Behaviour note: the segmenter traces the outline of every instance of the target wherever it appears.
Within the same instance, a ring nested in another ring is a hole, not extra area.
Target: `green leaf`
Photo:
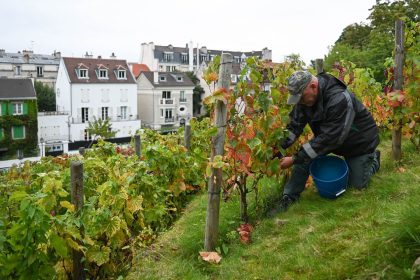
[[[28,194],[26,192],[22,191],[15,191],[17,192],[13,192],[13,193],[9,198],[9,200],[10,202],[16,200],[14,201],[19,201],[28,196]]]
[[[53,247],[58,254],[59,255],[62,257],[67,257],[68,255],[68,249],[65,240],[56,234],[55,233],[50,236],[50,242]]]
[[[93,245],[95,246],[90,247],[86,253],[86,255],[88,259],[88,261],[93,262],[94,262],[99,266],[100,266],[108,262],[109,260],[110,252],[111,252],[110,248],[106,246],[102,246],[101,248],[97,245]]]

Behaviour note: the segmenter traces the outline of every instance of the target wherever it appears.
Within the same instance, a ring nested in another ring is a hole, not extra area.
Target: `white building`
[[[137,106],[137,85],[135,80],[131,73],[125,60],[94,58],[77,58],[63,57],[60,62],[55,91],[56,97],[57,112],[63,112],[68,113],[68,119],[66,123],[68,134],[68,140],[73,141],[90,140],[92,136],[87,133],[88,122],[93,120],[94,117],[103,119],[110,118],[112,129],[117,131],[116,138],[131,136],[141,127],[141,122],[138,115]]]
[[[267,48],[265,48],[260,51],[252,51],[244,52],[240,51],[218,50],[207,49],[205,46],[198,48],[198,46],[194,48],[192,42],[190,42],[184,47],[175,47],[171,45],[166,46],[156,45],[152,42],[148,43],[142,43],[141,47],[140,62],[141,64],[145,64],[149,67],[151,71],[168,72],[181,72],[192,71],[200,80],[200,84],[205,91],[200,98],[203,99],[211,94],[211,90],[202,77],[203,74],[209,62],[213,60],[214,57],[223,53],[231,53],[233,58],[232,85],[236,84],[239,75],[243,64],[248,57],[256,57],[263,60],[271,61],[272,57],[272,51]],[[204,113],[203,108],[201,108],[201,112]]]
[[[144,126],[157,130],[170,130],[176,128],[189,121],[192,116],[193,104],[193,94],[194,84],[185,73],[174,73],[143,71],[137,79],[138,87],[138,110]]]
[[[51,55],[39,54],[34,54],[33,51],[27,50],[20,51],[17,53],[7,53],[4,49],[0,49],[0,78],[32,78],[54,88],[61,56],[60,52],[55,52]]]

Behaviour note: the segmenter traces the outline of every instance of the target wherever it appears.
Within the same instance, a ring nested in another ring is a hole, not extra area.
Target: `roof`
[[[146,72],[142,72],[149,81],[154,87],[193,87],[195,86],[193,82],[191,80],[185,73],[179,72],[174,73],[172,72],[160,72],[144,71]],[[159,83],[154,83],[154,73],[158,73],[159,79]],[[178,81],[176,77],[182,77],[182,81]],[[161,81],[161,77],[165,77],[165,81]]]
[[[71,83],[87,84],[91,84],[95,83],[99,84],[114,83],[119,84],[136,83],[131,73],[127,64],[126,60],[109,59],[93,58],[83,58],[63,57],[63,60],[70,79]],[[99,79],[96,73],[97,69],[108,69],[108,79]],[[77,75],[77,69],[88,69],[88,79],[79,79]],[[116,72],[118,70],[126,70],[126,79],[117,79]]]
[[[49,65],[56,65],[58,66],[60,62],[60,54],[58,53],[55,55],[35,54],[31,52],[17,53],[10,53],[0,52],[0,63],[22,64],[26,64]]]
[[[172,45],[166,46],[156,45],[154,51],[154,57],[164,62],[164,53],[173,53],[172,61],[169,61],[173,63],[188,64],[187,60],[182,60],[182,53],[186,54],[190,53],[188,47],[173,47]],[[207,49],[206,47],[198,48],[200,57],[199,60],[201,63],[201,55],[220,55],[223,53],[230,53],[234,57],[242,57],[242,55],[249,57],[253,56],[261,58],[263,57],[263,51],[253,51],[247,52],[237,51],[215,50]],[[193,48],[193,55],[197,55],[197,48]]]
[[[0,100],[23,99],[36,99],[36,95],[33,83],[31,79],[8,79],[0,79]]]
[[[149,67],[145,64],[144,64],[133,63],[129,65],[132,65],[132,72],[135,78],[137,79],[141,72],[148,71],[150,71]]]

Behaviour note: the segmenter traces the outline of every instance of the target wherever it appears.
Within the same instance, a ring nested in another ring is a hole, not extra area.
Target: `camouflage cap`
[[[289,77],[288,82],[289,98],[288,96],[287,104],[291,105],[296,104],[299,102],[301,97],[304,90],[312,79],[312,74],[308,71],[304,70],[300,70],[295,72]]]

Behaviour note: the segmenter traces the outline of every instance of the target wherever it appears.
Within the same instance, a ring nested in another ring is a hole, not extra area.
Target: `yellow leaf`
[[[60,205],[65,208],[69,210],[70,212],[74,212],[75,210],[75,206],[69,202],[67,201],[60,201]]]

